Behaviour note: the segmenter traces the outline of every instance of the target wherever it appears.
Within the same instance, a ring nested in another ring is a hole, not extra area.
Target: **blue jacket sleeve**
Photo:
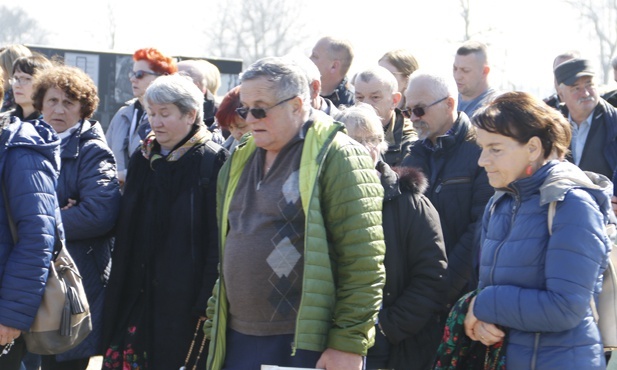
[[[5,186],[12,217],[16,226],[19,241],[10,250],[2,264],[3,268],[0,272],[0,324],[25,331],[29,329],[40,304],[49,268],[56,230],[56,218],[58,207],[55,192],[57,177],[50,163],[41,154],[26,148],[14,148],[6,151],[5,168],[2,186]],[[1,226],[6,233],[2,237],[2,243],[9,241],[9,245],[13,245],[4,208],[0,220],[4,221]]]
[[[480,320],[501,325],[523,331],[534,332],[559,332],[574,328],[590,313],[590,301],[606,260],[609,246],[604,229],[604,218],[594,200],[584,190],[573,190],[566,195],[564,200],[558,203],[553,223],[553,233],[549,238],[546,252],[544,289],[527,288],[509,285],[499,285],[487,286],[478,294],[474,308],[474,313]]]

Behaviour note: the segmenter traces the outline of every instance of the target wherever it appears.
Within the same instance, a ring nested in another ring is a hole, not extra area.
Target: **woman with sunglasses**
[[[33,82],[36,75],[53,66],[52,62],[44,56],[39,54],[19,58],[13,63],[11,83],[16,108],[10,114],[17,117],[21,120],[28,120],[39,119],[41,115],[39,111],[35,109],[33,99],[32,101]]]
[[[125,181],[129,158],[137,148],[149,129],[148,117],[145,111],[143,98],[147,88],[159,76],[172,74],[177,72],[177,65],[173,58],[165,55],[155,48],[144,48],[136,51],[133,55],[134,65],[128,75],[135,99],[129,101],[114,115],[106,132],[107,141],[116,158],[118,175],[121,185]]]

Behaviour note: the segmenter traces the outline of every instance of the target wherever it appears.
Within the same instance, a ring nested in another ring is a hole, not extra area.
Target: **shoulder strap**
[[[212,140],[207,140],[205,144],[205,148],[204,155],[201,162],[200,171],[200,184],[203,188],[207,188],[209,185],[211,176],[214,168],[214,164],[220,153],[224,153],[225,157],[229,156],[228,155],[226,149]]]

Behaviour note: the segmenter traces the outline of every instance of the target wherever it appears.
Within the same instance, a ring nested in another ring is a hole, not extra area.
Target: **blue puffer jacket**
[[[4,197],[0,196],[0,324],[25,331],[29,330],[40,303],[48,273],[56,230],[56,220],[61,220],[55,190],[60,165],[59,154],[59,139],[50,126],[41,121],[22,122],[14,118],[12,123],[2,129],[0,136],[0,186],[6,190],[12,217],[17,227],[19,242],[14,244],[9,225]],[[60,232],[63,226],[58,225]]]
[[[487,206],[483,221],[479,292],[474,307],[474,313],[479,320],[508,328],[507,365],[508,370],[573,369],[605,369],[601,338],[590,307],[590,300],[597,297],[601,287],[601,275],[607,265],[607,256],[611,245],[605,233],[605,225],[611,212],[610,197],[612,188],[607,178],[597,174],[599,185],[595,185],[577,166],[567,162],[550,161],[530,177],[510,183],[511,191],[497,191]],[[558,201],[550,236],[548,228],[548,203]]]
[[[87,338],[75,348],[56,356],[59,361],[88,357],[99,354],[102,328],[102,314],[104,295],[104,286],[108,279],[111,266],[111,250],[113,246],[113,237],[110,232],[115,225],[119,212],[121,192],[116,173],[115,159],[112,152],[106,143],[102,127],[98,122],[84,120],[75,132],[62,140],[61,151],[61,170],[58,182],[57,195],[61,207],[67,206],[69,198],[77,202],[74,206],[61,211],[66,238],[67,248],[75,262],[82,277],[92,316],[93,330]]]

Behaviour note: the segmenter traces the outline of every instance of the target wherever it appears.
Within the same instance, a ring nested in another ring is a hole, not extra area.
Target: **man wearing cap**
[[[617,165],[617,110],[599,96],[594,80],[595,73],[589,61],[585,59],[575,58],[558,65],[554,71],[555,79],[558,85],[559,92],[568,110],[567,116],[572,126],[571,154],[566,158],[584,170],[599,173],[611,178]]]

